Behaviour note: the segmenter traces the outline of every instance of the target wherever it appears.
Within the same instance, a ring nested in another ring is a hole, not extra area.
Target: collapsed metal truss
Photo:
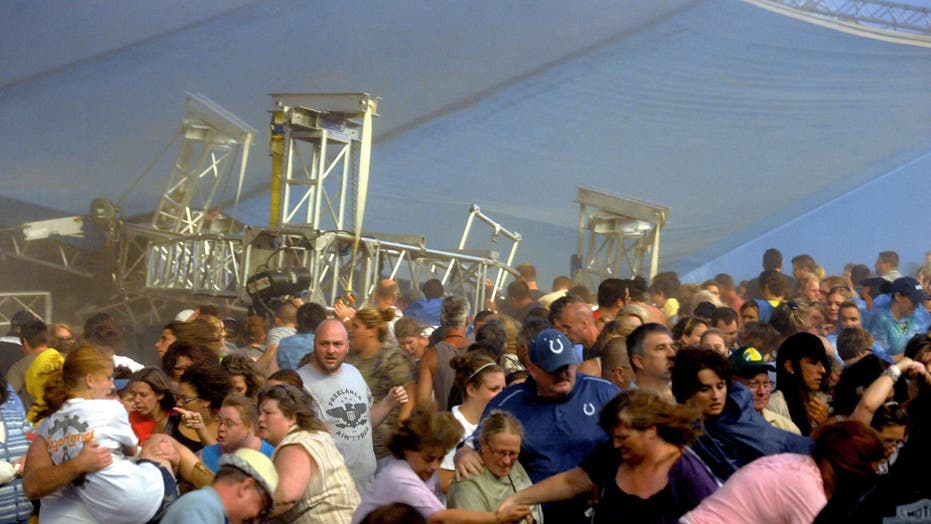
[[[475,250],[439,250],[426,248],[424,237],[393,235],[368,235],[358,238],[347,232],[316,232],[311,229],[295,227],[287,229],[251,229],[246,231],[244,240],[243,277],[265,270],[291,270],[297,268],[307,268],[311,277],[306,298],[321,303],[332,304],[340,297],[350,293],[363,304],[370,298],[381,278],[409,281],[412,286],[418,286],[429,279],[436,278],[442,281],[447,292],[467,297],[479,308],[485,301],[487,290],[485,282],[493,274],[516,274],[508,265],[498,261],[498,252]],[[247,303],[251,298],[243,287],[240,298]],[[358,249],[351,247],[358,241]]]
[[[579,186],[577,196],[580,207],[578,232],[577,253],[581,266],[575,276],[575,281],[586,285],[595,290],[603,279],[610,278],[620,278],[640,275],[647,252],[651,253],[646,276],[649,280],[657,273],[661,229],[668,218],[668,208]],[[622,272],[622,266],[626,263],[627,272]]]
[[[52,319],[52,304],[51,293],[44,291],[23,291],[19,292],[0,292],[0,334],[5,334],[9,329],[12,318],[18,311],[25,310],[30,312],[48,322]]]
[[[167,186],[149,223],[122,222],[117,207],[101,199],[94,200],[91,213],[94,223],[105,229],[108,247],[119,247],[115,265],[102,270],[115,285],[104,304],[92,304],[78,314],[109,312],[133,324],[159,324],[174,316],[178,310],[191,305],[191,300],[252,303],[246,281],[259,271],[300,269],[310,275],[306,291],[310,299],[327,305],[348,294],[366,302],[382,278],[406,280],[416,287],[431,278],[441,279],[448,292],[466,296],[480,309],[489,290],[485,282],[494,276],[492,290],[501,290],[520,242],[520,235],[504,228],[472,205],[458,248],[446,250],[427,249],[425,237],[414,236],[362,234],[368,179],[372,119],[376,114],[377,99],[366,94],[304,95],[276,95],[271,129],[272,179],[270,226],[265,228],[244,227],[212,208],[238,157],[241,177],[244,172],[254,130],[203,95],[187,95],[187,113],[179,133],[183,140]],[[0,233],[1,252],[93,278],[102,268],[80,266],[88,253],[70,253],[61,235],[81,236],[84,216]],[[511,242],[506,261],[500,262],[497,249],[476,249],[472,228],[476,219],[490,227],[492,244],[502,237]]]
[[[772,4],[804,12],[823,18],[856,25],[864,25],[890,31],[912,33],[923,35],[931,35],[931,9],[901,3],[882,0],[761,0],[761,4]]]
[[[95,252],[74,242],[68,241],[67,237],[78,239],[84,237],[84,216],[68,217],[27,223],[18,228],[11,228],[0,230],[0,251],[3,255],[43,267],[66,272],[72,275],[84,278],[93,278],[100,261],[94,256]]]
[[[186,106],[187,112],[179,133],[183,140],[166,187],[151,221],[153,229],[183,234],[197,234],[213,223],[209,219],[215,215],[214,202],[222,184],[228,180],[238,157],[239,163],[240,182],[244,175],[250,147],[256,131],[251,127],[204,95],[187,93]]]
[[[497,296],[503,289],[507,273],[506,269],[512,265],[522,238],[519,233],[508,230],[482,212],[479,206],[473,203],[470,208],[468,217],[457,250],[465,250],[469,244],[473,224],[476,218],[483,223],[491,228],[491,235],[489,240],[496,244],[502,236],[512,243],[503,266],[499,267],[495,274],[495,278],[491,287],[490,298]],[[452,271],[456,269],[455,262],[449,265],[443,279],[444,285]],[[497,251],[490,250],[486,253],[494,253],[493,259],[497,261],[498,255]]]

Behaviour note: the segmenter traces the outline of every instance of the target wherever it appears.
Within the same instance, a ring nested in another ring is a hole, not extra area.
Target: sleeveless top
[[[287,511],[275,518],[274,522],[293,524],[349,524],[355,510],[360,503],[360,498],[352,478],[330,434],[322,431],[314,431],[310,432],[296,428],[289,433],[279,444],[275,451],[275,457],[285,445],[300,445],[313,459],[317,467],[316,473],[310,480],[300,501]]]
[[[444,410],[448,409],[449,397],[455,381],[455,373],[449,364],[454,357],[463,355],[467,350],[467,345],[461,348],[458,348],[442,340],[434,346],[437,353],[437,361],[436,370],[433,383],[435,401],[438,407]]]
[[[199,441],[191,439],[183,434],[180,430],[181,415],[176,413],[169,416],[169,420],[165,429],[165,433],[172,437],[182,445],[186,447],[195,453],[205,446]]]

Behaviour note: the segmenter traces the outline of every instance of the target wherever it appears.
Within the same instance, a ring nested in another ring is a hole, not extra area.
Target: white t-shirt
[[[473,434],[478,425],[470,423],[460,411],[460,405],[452,407],[451,411],[455,418],[462,425],[465,430],[463,434],[463,438],[459,440],[461,442]],[[458,445],[457,443],[444,457],[443,461],[441,462],[440,469],[449,470],[455,470],[455,466],[453,461]]]
[[[343,363],[335,374],[325,374],[318,371],[310,363],[296,370],[303,382],[305,390],[314,398],[316,415],[329,427],[337,448],[342,455],[359,493],[363,493],[374,478],[376,467],[371,420],[371,408],[373,401],[371,391],[358,369],[350,364]]]
[[[80,399],[69,399],[60,409],[50,416],[40,428],[40,432],[47,442],[49,452],[54,463],[60,464],[75,457],[80,453],[85,441],[93,439],[111,451],[113,458],[111,465],[99,471],[86,475],[84,482],[75,489],[81,501],[94,519],[109,524],[128,524],[148,521],[153,517],[164,499],[164,482],[161,472],[154,464],[145,463],[138,465],[124,456],[123,447],[138,445],[138,440],[131,428],[126,410],[119,401],[107,399],[94,400]]]
[[[138,371],[144,368],[144,365],[136,361],[129,357],[114,354],[113,357],[114,367],[122,366],[127,368],[134,372]]]

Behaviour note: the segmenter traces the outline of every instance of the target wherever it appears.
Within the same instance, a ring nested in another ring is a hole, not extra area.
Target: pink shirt
[[[719,524],[723,522],[747,522],[781,524],[810,524],[827,503],[820,472],[811,456],[787,453],[761,457],[735,472],[722,487],[701,502],[698,507],[683,516],[680,521],[687,524]]]

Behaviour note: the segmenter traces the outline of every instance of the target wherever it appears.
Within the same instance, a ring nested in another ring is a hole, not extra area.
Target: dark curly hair
[[[232,354],[224,358],[221,362],[221,366],[227,370],[231,377],[238,376],[242,376],[245,382],[246,386],[245,396],[249,397],[254,399],[265,382],[265,377],[256,364],[252,359],[246,356],[237,354]]]
[[[193,364],[184,371],[179,382],[189,384],[196,392],[198,397],[202,400],[209,402],[211,411],[215,412],[219,410],[223,401],[231,393],[231,374],[219,364],[208,360],[203,360]]]

